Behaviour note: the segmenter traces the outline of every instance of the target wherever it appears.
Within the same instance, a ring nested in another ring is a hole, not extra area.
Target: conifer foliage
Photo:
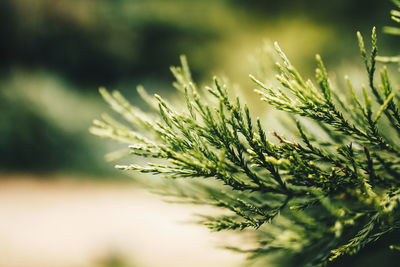
[[[362,58],[366,69],[367,85],[357,89],[346,76],[347,88],[341,90],[333,86],[320,56],[316,56],[317,65],[315,79],[304,79],[276,43],[275,48],[280,60],[277,64],[279,71],[276,77],[281,86],[270,86],[250,75],[257,86],[256,92],[270,105],[289,114],[297,126],[297,138],[289,140],[277,132],[269,133],[260,118],[254,119],[248,106],[242,104],[240,98],[230,99],[227,85],[215,77],[213,85],[202,90],[198,88],[193,80],[185,57],[181,58],[182,66],[170,68],[176,79],[174,85],[183,96],[185,109],[179,111],[158,95],[151,97],[139,86],[138,92],[153,111],[145,112],[132,105],[117,91],[110,93],[105,88],[100,89],[101,95],[127,123],[122,123],[105,114],[101,120],[95,120],[91,132],[96,135],[116,140],[129,145],[131,154],[148,159],[148,165],[117,165],[117,169],[132,170],[175,178],[190,179],[196,191],[177,187],[168,193],[194,203],[216,206],[228,210],[219,216],[203,216],[203,223],[213,231],[249,229],[257,234],[258,246],[252,250],[234,249],[247,252],[254,258],[280,252],[287,258],[296,259],[296,265],[323,265],[343,255],[356,253],[369,243],[376,241],[382,236],[400,230],[399,206],[400,196],[400,116],[398,91],[394,91],[386,66],[377,70],[377,60],[391,62],[398,58],[377,57],[377,35],[373,28],[370,45],[366,46],[360,33],[357,34]],[[392,11],[393,19],[399,23],[400,11]],[[315,127],[312,131],[306,131],[305,124]],[[388,248],[397,249],[396,244],[387,244]],[[388,28],[389,32],[396,33],[395,28]]]

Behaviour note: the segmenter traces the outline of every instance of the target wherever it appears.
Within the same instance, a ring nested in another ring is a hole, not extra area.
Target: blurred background
[[[377,26],[381,55],[393,55],[399,40],[381,33],[382,26],[391,24],[389,14],[392,5],[390,1],[358,0],[315,1],[309,0],[198,0],[0,0],[0,247],[0,266],[239,266],[245,257],[216,248],[217,236],[198,226],[183,224],[197,208],[167,204],[137,186],[131,178],[114,170],[112,164],[104,160],[104,154],[113,150],[115,144],[90,135],[88,129],[92,120],[108,109],[97,92],[99,86],[120,90],[133,104],[142,105],[134,88],[141,83],[149,92],[171,97],[174,93],[169,66],[179,64],[179,54],[186,54],[195,79],[200,85],[209,83],[213,75],[230,77],[230,82],[237,84],[246,92],[251,92],[254,86],[248,79],[248,73],[256,73],[260,63],[254,62],[266,42],[277,41],[303,75],[313,77],[314,55],[318,53],[322,55],[329,70],[339,70],[336,78],[341,79],[340,75],[357,73],[362,63],[359,57],[355,34],[358,29],[368,39],[372,26]],[[248,97],[258,107],[257,97]]]

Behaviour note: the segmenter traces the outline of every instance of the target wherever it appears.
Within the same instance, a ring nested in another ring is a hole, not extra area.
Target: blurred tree
[[[15,66],[30,68],[48,68],[88,88],[95,88],[99,85],[111,85],[121,80],[138,80],[148,76],[169,82],[168,67],[177,61],[177,55],[184,53],[191,58],[194,72],[203,76],[207,74],[209,66],[218,64],[212,61],[216,56],[217,51],[209,45],[246,30],[260,22],[271,22],[271,17],[277,19],[289,16],[305,16],[327,24],[331,23],[336,27],[363,25],[370,27],[371,21],[383,21],[375,18],[384,15],[389,3],[378,4],[374,1],[316,1],[307,0],[287,1],[260,1],[256,0],[244,1],[231,0],[201,1],[195,2],[186,0],[108,1],[76,1],[60,0],[55,2],[47,0],[3,0],[0,5],[0,36],[2,37],[0,71]],[[203,58],[202,54],[209,55],[206,63]],[[244,25],[250,21],[250,25]]]
[[[6,81],[0,90],[5,90],[7,81],[15,69],[34,74],[41,71],[68,81],[67,85],[63,84],[63,90],[95,92],[99,86],[127,89],[138,83],[150,84],[166,91],[171,80],[168,69],[170,65],[177,63],[179,54],[185,54],[191,59],[193,76],[202,82],[212,72],[225,71],[240,82],[253,65],[242,60],[260,45],[262,38],[284,39],[285,49],[305,72],[311,71],[309,53],[318,51],[324,54],[328,63],[339,63],[339,55],[352,56],[352,49],[339,49],[343,46],[356,48],[351,41],[353,30],[341,31],[336,29],[363,24],[369,28],[374,18],[385,15],[386,2],[378,5],[373,1],[347,1],[325,1],[297,0],[267,1],[209,0],[196,1],[186,0],[32,0],[1,0],[0,6],[0,84]],[[22,148],[40,146],[43,159],[35,158],[42,167],[59,165],[50,161],[64,156],[53,154],[61,150],[56,146],[63,144],[71,149],[76,148],[76,153],[85,146],[74,140],[77,136],[66,132],[44,118],[46,112],[34,110],[37,106],[28,108],[17,102],[10,103],[3,99],[3,109],[8,111],[2,114],[3,127],[0,131],[1,149],[10,153],[6,164],[16,168],[28,165],[15,162],[21,155],[13,146]],[[50,141],[48,132],[52,132],[57,142]],[[129,93],[133,99],[137,99],[137,94]],[[31,85],[19,83],[20,88]],[[25,137],[21,137],[18,128],[23,132]],[[83,99],[89,95],[81,95]]]

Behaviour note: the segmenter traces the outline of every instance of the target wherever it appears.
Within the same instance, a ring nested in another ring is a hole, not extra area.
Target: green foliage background
[[[168,70],[170,65],[176,65],[180,54],[186,54],[190,60],[195,79],[202,81],[208,79],[211,74],[226,74],[245,86],[250,84],[246,76],[254,67],[248,59],[249,55],[255,55],[265,39],[279,41],[284,49],[305,73],[312,73],[312,57],[317,52],[324,55],[329,66],[338,65],[351,60],[357,49],[353,41],[354,31],[368,29],[374,24],[379,28],[388,23],[387,13],[391,4],[385,1],[271,1],[205,0],[201,1],[177,0],[120,0],[116,1],[64,0],[5,0],[0,2],[0,110],[0,145],[1,149],[0,168],[6,170],[26,170],[95,172],[99,174],[106,171],[101,163],[102,146],[89,138],[84,126],[90,123],[90,113],[102,105],[95,96],[98,87],[117,88],[127,93],[134,103],[137,96],[132,89],[138,84],[163,91],[168,89],[172,79]],[[77,105],[86,105],[87,115],[77,117],[74,112]],[[67,95],[71,101],[65,104],[62,97]],[[388,46],[383,49],[389,51],[394,47]],[[64,111],[60,112],[59,105],[64,106]],[[47,89],[53,83],[54,90]]]

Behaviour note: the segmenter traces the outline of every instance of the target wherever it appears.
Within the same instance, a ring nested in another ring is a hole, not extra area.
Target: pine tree
[[[377,37],[375,27],[372,31],[370,52],[368,53],[361,34],[357,33],[358,41],[367,76],[368,86],[355,88],[347,76],[344,81],[348,88],[340,89],[333,86],[320,55],[316,56],[317,65],[315,79],[304,79],[275,42],[275,49],[279,58],[277,80],[281,86],[269,85],[250,75],[262,100],[279,110],[285,111],[296,126],[296,137],[291,140],[276,132],[267,133],[261,119],[253,117],[248,106],[243,104],[239,98],[231,99],[228,93],[228,86],[219,79],[214,77],[213,85],[200,90],[193,80],[185,57],[181,58],[182,66],[170,68],[177,81],[173,84],[184,97],[184,110],[178,110],[158,95],[150,97],[143,88],[138,87],[139,93],[153,111],[145,112],[132,105],[117,91],[110,93],[105,88],[100,88],[101,95],[127,123],[122,123],[107,115],[102,115],[102,121],[95,120],[91,132],[96,135],[128,144],[132,155],[150,159],[148,165],[116,165],[119,170],[131,170],[187,180],[186,184],[174,183],[172,187],[158,189],[163,193],[193,203],[219,207],[227,211],[218,216],[202,216],[202,222],[213,231],[231,230],[254,232],[258,245],[254,249],[230,248],[248,253],[253,259],[272,254],[278,257],[281,266],[289,266],[291,262],[295,262],[294,266],[309,266],[324,265],[344,255],[356,254],[368,244],[376,241],[383,236],[398,232],[400,227],[399,205],[400,197],[400,120],[399,97],[393,86],[386,66],[381,67],[377,73],[377,60],[384,62],[399,62],[397,57],[378,57]],[[400,23],[400,11],[392,11],[393,20]],[[386,28],[387,32],[399,34],[399,28]],[[388,248],[399,249],[395,244],[387,244]],[[396,4],[400,9],[400,0]]]

